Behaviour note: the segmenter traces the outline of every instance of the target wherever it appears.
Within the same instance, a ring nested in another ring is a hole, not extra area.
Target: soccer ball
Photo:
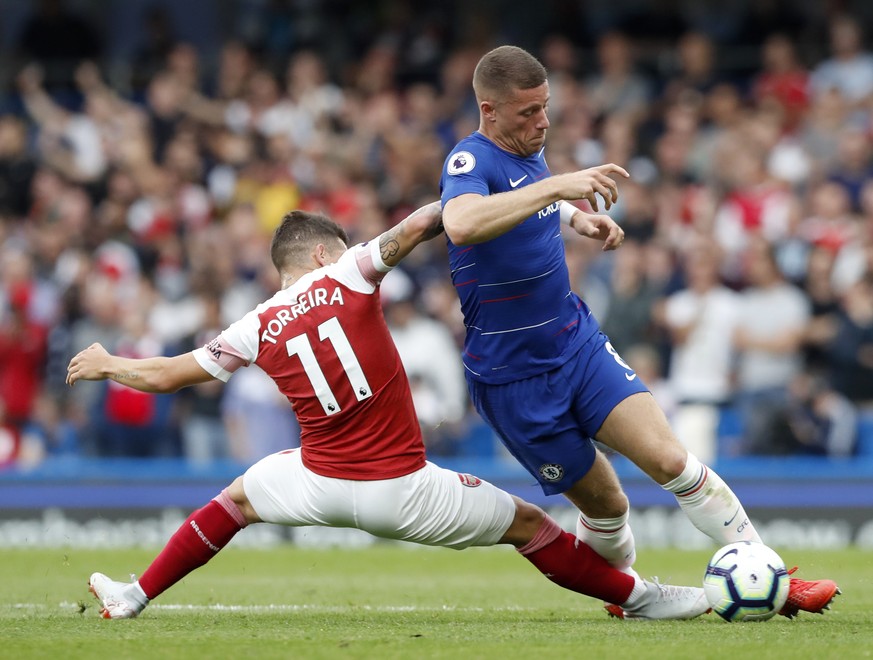
[[[745,621],[763,621],[771,618],[782,608],[788,597],[790,579],[784,563],[775,551],[760,543],[741,541],[724,546],[715,553],[707,566],[703,582],[704,591],[708,601],[714,611],[728,622]]]

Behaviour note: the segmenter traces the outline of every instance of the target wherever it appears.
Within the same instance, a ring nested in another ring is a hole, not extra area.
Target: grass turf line
[[[787,563],[800,565],[799,577],[832,577],[840,583],[843,593],[825,616],[803,614],[793,622],[781,617],[759,624],[726,624],[712,614],[687,622],[623,622],[607,618],[599,602],[563,590],[549,582],[508,547],[460,551],[415,548],[400,544],[381,544],[369,548],[317,550],[288,546],[266,550],[229,549],[156,600],[137,621],[106,621],[98,618],[96,602],[87,592],[87,576],[97,569],[119,580],[144,569],[154,551],[46,550],[0,550],[0,658],[141,658],[236,657],[269,658],[517,658],[545,657],[676,658],[854,658],[873,657],[873,628],[868,624],[873,603],[873,563],[870,551],[781,551]],[[663,581],[698,585],[710,552],[659,551],[643,549],[636,567],[644,575],[658,575]]]

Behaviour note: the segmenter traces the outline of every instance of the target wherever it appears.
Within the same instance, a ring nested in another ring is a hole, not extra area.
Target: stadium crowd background
[[[35,465],[51,456],[182,456],[199,463],[225,457],[245,463],[298,442],[291,408],[256,367],[240,371],[226,387],[216,382],[173,395],[149,396],[107,382],[64,386],[66,362],[94,340],[130,357],[171,354],[197,347],[273,292],[279,283],[267,256],[271,230],[291,207],[322,210],[345,226],[355,241],[370,238],[438,194],[439,171],[450,147],[479,124],[470,78],[477,59],[490,47],[509,42],[530,49],[549,69],[551,94],[547,160],[554,173],[615,161],[631,171],[612,215],[626,230],[625,246],[606,255],[594,241],[566,235],[571,277],[619,351],[654,391],[684,441],[704,460],[726,455],[799,453],[846,456],[856,451],[859,423],[873,412],[873,53],[873,6],[868,3],[760,0],[733,3],[626,0],[414,3],[297,0],[2,2],[0,107],[0,465]],[[382,286],[386,313],[410,376],[428,445],[435,456],[465,453],[481,438],[481,423],[468,404],[458,353],[464,331],[441,238],[419,249]]]

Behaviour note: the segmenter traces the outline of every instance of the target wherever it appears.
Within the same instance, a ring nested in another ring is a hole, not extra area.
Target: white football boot
[[[661,584],[656,578],[652,581],[643,580],[646,590],[644,594],[635,599],[632,605],[625,603],[624,608],[610,604],[606,608],[610,615],[625,619],[652,620],[673,620],[694,618],[707,612],[711,609],[702,588]]]
[[[91,575],[89,582],[89,590],[101,603],[100,615],[107,619],[116,619],[135,618],[145,607],[150,602],[136,583],[124,583],[112,580],[102,573],[96,572]]]

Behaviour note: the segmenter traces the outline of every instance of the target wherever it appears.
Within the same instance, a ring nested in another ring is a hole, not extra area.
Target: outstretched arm
[[[110,379],[137,390],[152,393],[172,393],[184,387],[213,380],[212,376],[197,363],[191,352],[172,357],[157,357],[138,359],[121,357],[110,354],[101,344],[96,342],[76,355],[70,362],[66,379],[67,384],[72,386],[79,380],[101,380]]]
[[[443,210],[443,219],[448,237],[457,245],[465,245],[483,242],[504,234],[533,214],[551,204],[561,200],[587,199],[595,211],[599,210],[597,194],[603,199],[607,211],[618,198],[617,184],[611,175],[629,176],[626,170],[614,164],[606,164],[584,170],[553,176],[512,191],[485,196],[474,194],[463,194],[448,201]]]
[[[420,243],[431,239],[443,232],[441,205],[439,200],[419,208],[399,223],[379,236],[378,240],[381,257],[386,266],[394,267]]]

